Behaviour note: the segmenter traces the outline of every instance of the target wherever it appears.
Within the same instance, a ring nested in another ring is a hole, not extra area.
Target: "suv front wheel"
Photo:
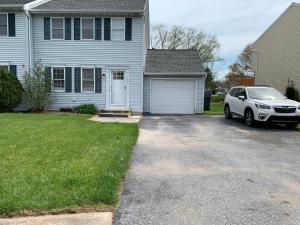
[[[249,127],[253,127],[255,125],[255,121],[253,111],[251,109],[247,109],[245,112],[244,117],[245,124]]]
[[[226,119],[232,119],[232,116],[229,105],[225,105],[224,112]]]

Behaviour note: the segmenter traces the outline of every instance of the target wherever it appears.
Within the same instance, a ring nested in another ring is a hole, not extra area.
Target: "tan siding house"
[[[256,74],[256,85],[270,85],[284,93],[289,80],[294,80],[297,89],[300,90],[300,4],[293,3],[268,29],[252,46],[253,52],[253,63],[252,68]]]

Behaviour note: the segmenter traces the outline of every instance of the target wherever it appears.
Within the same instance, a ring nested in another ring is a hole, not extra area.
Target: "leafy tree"
[[[252,55],[251,44],[248,44],[244,49],[240,55],[238,57],[238,62],[244,69],[246,71],[248,70],[249,71],[251,70],[252,60]]]
[[[11,111],[20,104],[21,104],[23,92],[22,86],[16,76],[4,70],[0,69],[0,112],[9,112]]]
[[[288,87],[286,88],[286,92],[285,94],[287,98],[293,100],[298,101],[300,100],[299,91],[295,88],[294,81],[289,81]]]
[[[200,58],[201,58],[205,65],[205,67],[213,68],[213,63],[221,60],[218,55],[220,47],[220,43],[218,41],[215,36],[208,35],[201,31],[197,31],[195,28],[180,26],[170,26],[162,24],[157,24],[152,27],[152,39],[151,44],[153,49],[194,49],[199,51]]]
[[[215,75],[210,68],[207,67],[205,70],[205,71],[207,74],[207,76],[205,84],[206,89],[210,89],[213,90],[217,88],[217,84],[215,80]]]
[[[29,106],[31,107],[33,112],[39,112],[43,111],[45,107],[50,105],[52,104],[54,100],[52,94],[52,86],[51,75],[47,73],[47,68],[43,68],[42,66],[36,66],[34,69],[33,73],[25,73],[24,78],[24,99]]]

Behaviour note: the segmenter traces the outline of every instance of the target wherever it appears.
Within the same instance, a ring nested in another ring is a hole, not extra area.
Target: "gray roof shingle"
[[[147,52],[146,62],[145,69],[145,74],[157,74],[161,73],[170,74],[174,73],[175,74],[192,74],[197,73],[199,74],[204,73],[204,69],[203,64],[200,58],[198,51],[194,50],[167,50],[149,49]]]
[[[28,3],[34,1],[32,0],[0,0],[0,6],[3,5],[24,5]]]
[[[36,7],[32,10],[44,11],[42,10],[48,11],[52,10],[59,11],[65,11],[63,10],[72,11],[84,11],[115,12],[144,12],[145,7],[147,0],[52,0]]]

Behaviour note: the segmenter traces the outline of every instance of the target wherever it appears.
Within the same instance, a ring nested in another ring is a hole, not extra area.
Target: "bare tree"
[[[195,28],[180,26],[169,26],[162,24],[157,24],[152,27],[152,48],[159,49],[195,49],[199,51],[199,54],[204,64],[204,66],[212,68],[214,62],[221,60],[218,55],[220,47],[220,43],[218,41],[215,36],[208,35],[201,31],[197,31]]]
[[[244,49],[240,55],[238,57],[238,62],[243,66],[244,70],[251,70],[252,59],[252,55],[251,44],[248,44]]]

